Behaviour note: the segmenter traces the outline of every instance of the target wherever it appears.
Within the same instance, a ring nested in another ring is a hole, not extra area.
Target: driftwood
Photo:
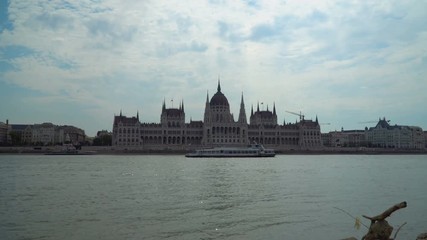
[[[427,233],[423,233],[418,235],[416,240],[426,240],[427,238]]]
[[[408,207],[406,202],[402,202],[393,206],[382,213],[376,216],[372,217],[370,217],[363,215],[363,217],[368,219],[372,221],[371,222],[368,232],[362,239],[363,240],[391,240],[390,236],[391,236],[393,229],[393,227],[389,225],[387,221],[385,219],[391,215],[394,212],[402,208]],[[400,229],[401,228],[399,228],[394,237],[396,237],[397,233]]]
[[[370,220],[371,220],[371,224],[377,221],[385,220],[385,218],[389,217],[393,212],[402,208],[408,207],[406,202],[402,202],[400,203],[395,205],[388,209],[382,213],[374,217],[369,217],[364,215],[362,216]]]

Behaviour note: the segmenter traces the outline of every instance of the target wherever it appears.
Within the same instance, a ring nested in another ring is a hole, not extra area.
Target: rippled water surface
[[[189,159],[182,156],[147,156],[143,155],[121,156],[108,155],[78,156],[0,155],[0,239],[310,239],[339,239],[352,236],[361,238],[366,231],[363,226],[360,230],[354,228],[354,220],[337,208],[343,209],[355,216],[378,214],[396,203],[407,201],[408,207],[394,213],[388,220],[396,228],[403,223],[408,222],[399,232],[398,239],[415,239],[419,232],[427,232],[427,155],[282,155],[266,159]]]

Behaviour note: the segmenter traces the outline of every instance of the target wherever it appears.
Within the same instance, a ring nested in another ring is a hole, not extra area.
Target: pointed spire
[[[253,112],[253,103],[251,106],[251,115],[252,117],[254,113]]]
[[[276,112],[275,103],[274,101],[273,108],[273,115],[277,115]]]
[[[257,112],[261,111],[259,109],[259,102],[258,100],[257,107]]]
[[[122,108],[120,111],[120,117],[122,117]]]
[[[219,75],[218,78],[218,84],[217,91],[220,92],[221,92],[220,79]]]
[[[268,107],[268,103],[267,106],[267,113],[269,111]]]
[[[137,120],[139,120],[139,111],[137,109]]]
[[[316,114],[316,119],[315,121],[318,125],[318,118]]]
[[[166,110],[165,97],[163,103],[162,108],[162,112],[164,112]]]
[[[183,99],[181,103],[182,105],[181,109],[183,113],[184,111],[184,103]]]
[[[210,121],[210,109],[209,96],[209,92],[207,89],[207,93],[205,106],[204,117],[204,121],[205,123],[209,123]]]
[[[242,93],[241,100],[240,109],[238,122],[243,124],[244,122],[246,125],[247,121],[245,109],[243,94],[243,91]]]

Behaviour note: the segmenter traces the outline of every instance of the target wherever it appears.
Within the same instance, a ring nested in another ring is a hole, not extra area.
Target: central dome
[[[223,93],[222,94],[220,84],[218,81],[218,86],[217,91],[211,99],[210,102],[210,106],[229,106],[228,100],[227,99]]]
[[[228,100],[227,99],[222,92],[218,92],[211,98],[210,102],[210,106],[229,106]]]

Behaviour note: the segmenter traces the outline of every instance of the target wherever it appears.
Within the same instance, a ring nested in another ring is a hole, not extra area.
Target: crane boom
[[[296,115],[300,117],[300,121],[304,120],[304,116],[301,112],[299,113],[294,112],[290,111],[286,111],[286,112]]]

